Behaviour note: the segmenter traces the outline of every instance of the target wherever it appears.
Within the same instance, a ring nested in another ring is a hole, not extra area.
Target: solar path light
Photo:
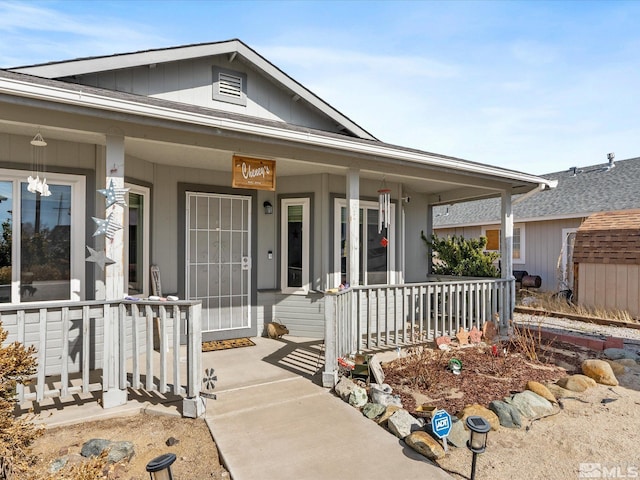
[[[145,470],[150,473],[150,480],[174,480],[171,470],[171,465],[176,461],[176,455],[172,453],[167,453],[155,458],[148,463]]]
[[[483,453],[486,449],[487,436],[491,428],[487,420],[479,416],[469,416],[466,420],[466,425],[470,431],[470,437],[467,443],[467,447],[473,454],[470,480],[475,480],[475,474],[477,454]]]

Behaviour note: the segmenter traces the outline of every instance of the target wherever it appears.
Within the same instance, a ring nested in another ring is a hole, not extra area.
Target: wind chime
[[[379,199],[378,212],[378,233],[381,234],[383,230],[389,228],[391,217],[391,211],[390,196],[391,190],[386,187],[384,180],[383,179],[382,188],[378,190]],[[380,243],[385,248],[388,244],[388,240],[384,236]]]
[[[44,177],[44,168],[45,148],[47,144],[40,133],[38,132],[30,142],[32,152],[32,175],[29,175],[27,179],[28,185],[27,190],[32,193],[38,193],[42,196],[46,197],[51,195],[51,193]],[[42,174],[42,180],[40,177]]]

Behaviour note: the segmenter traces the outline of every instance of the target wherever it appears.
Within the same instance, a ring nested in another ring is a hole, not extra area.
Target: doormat
[[[256,344],[248,338],[236,338],[238,339],[220,340],[216,340],[203,342],[202,347],[202,351],[205,352],[223,350],[250,346],[254,346]]]

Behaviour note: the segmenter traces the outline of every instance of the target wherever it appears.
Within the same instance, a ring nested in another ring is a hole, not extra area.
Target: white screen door
[[[187,263],[187,295],[189,300],[202,300],[202,332],[211,332],[244,328],[250,327],[250,280],[251,276],[250,237],[251,197],[202,193],[187,192]]]

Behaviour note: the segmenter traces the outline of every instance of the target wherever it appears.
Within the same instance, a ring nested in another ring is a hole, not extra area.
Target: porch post
[[[360,284],[359,271],[359,245],[360,241],[359,224],[360,220],[359,205],[359,171],[354,169],[350,169],[347,174],[347,183],[346,187],[347,199],[347,264],[347,280],[352,286],[356,286]]]
[[[505,310],[501,316],[501,327],[508,328],[508,320],[512,318],[515,307],[515,283],[513,273],[513,226],[512,199],[510,191],[503,191],[501,195],[501,278],[510,280],[508,287],[504,290],[507,292],[506,312]]]
[[[120,389],[119,380],[121,372],[119,367],[125,362],[120,362],[120,345],[120,337],[126,333],[119,330],[123,323],[118,320],[119,308],[106,308],[105,312],[109,317],[104,319],[105,324],[104,341],[105,368],[103,372],[103,391],[102,404],[104,409],[125,404],[127,400],[127,389]],[[105,266],[105,292],[106,300],[121,300],[125,294],[124,275],[124,270],[126,263],[124,257],[124,209],[121,205],[113,204],[106,209],[105,218],[109,218],[111,223],[122,227],[116,231],[112,239],[105,237],[105,252],[107,257],[111,259],[116,263]],[[124,188],[124,167],[125,161],[124,138],[123,134],[106,134],[106,184],[103,188],[109,188],[111,184],[116,188]]]
[[[337,326],[336,322],[337,318],[337,296],[333,294],[326,294],[324,297],[325,335],[325,363],[322,375],[322,382],[324,387],[328,388],[332,388],[336,385],[338,376],[337,349]]]
[[[425,234],[426,238],[430,239],[433,232],[433,205],[428,204],[426,214],[426,229]],[[427,246],[428,253],[427,276],[431,276],[433,272],[433,267],[432,248],[429,246]]]

